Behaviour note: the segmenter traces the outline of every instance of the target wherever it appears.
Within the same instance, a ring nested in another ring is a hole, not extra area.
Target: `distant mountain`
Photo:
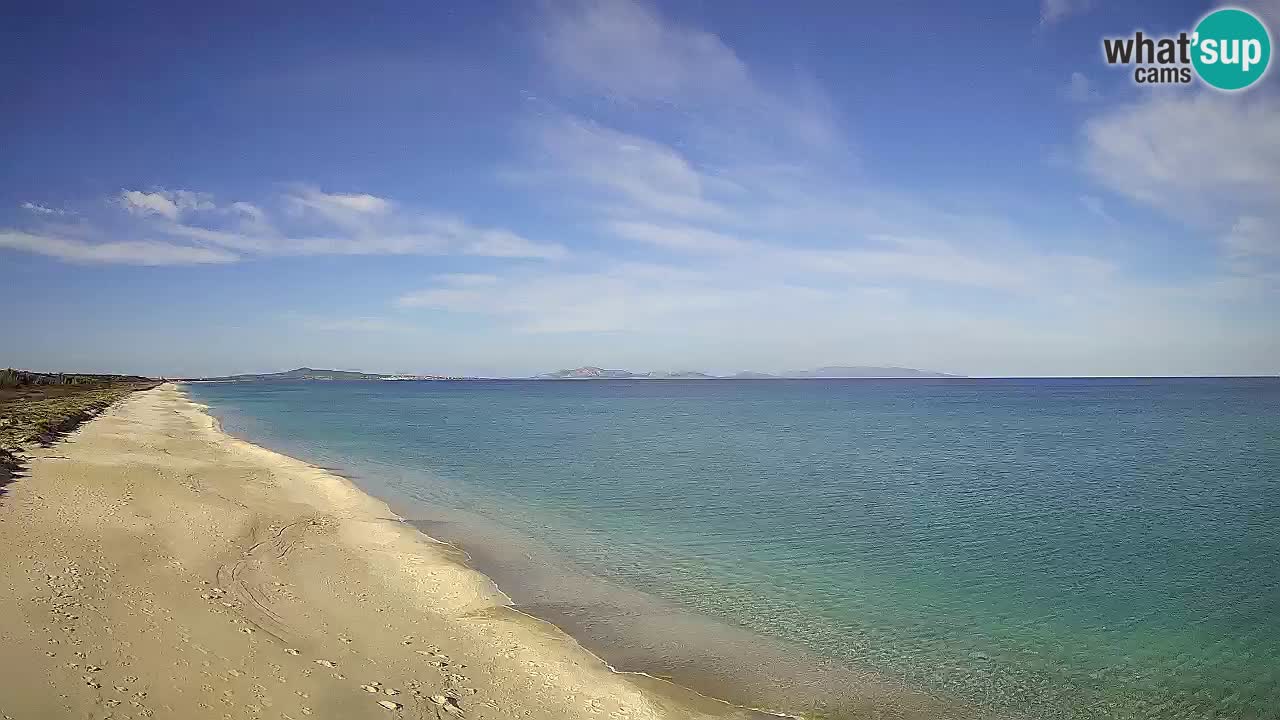
[[[283,372],[255,374],[244,374],[228,376],[192,378],[198,380],[233,382],[243,382],[285,380],[312,380],[335,381],[370,380],[378,380],[389,376],[353,371],[348,371],[317,369],[303,367]]]
[[[636,378],[651,379],[721,379],[716,376],[701,372],[695,371],[653,371],[651,372],[635,375]]]
[[[828,366],[810,370],[789,371],[782,376],[789,378],[950,378],[963,376],[910,368],[871,366]]]
[[[610,370],[592,366],[586,366],[573,369],[565,369],[535,376],[535,379],[628,379],[638,377],[635,373],[624,370]]]
[[[582,380],[605,379],[767,379],[838,378],[945,378],[962,376],[909,368],[870,366],[831,366],[808,370],[797,370],[778,375],[747,371],[740,372],[727,378],[696,371],[686,371],[676,372],[656,371],[640,373],[624,370],[609,370],[591,366],[573,368],[537,375],[534,379],[578,379]]]

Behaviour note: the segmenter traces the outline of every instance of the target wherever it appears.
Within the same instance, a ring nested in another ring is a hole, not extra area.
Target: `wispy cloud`
[[[1249,208],[1280,208],[1280,99],[1265,93],[1235,95],[1210,91],[1174,93],[1151,93],[1134,102],[1115,106],[1087,122],[1084,128],[1084,163],[1088,172],[1113,191],[1176,216],[1201,219],[1228,209],[1229,213]]]
[[[70,214],[69,211],[50,207],[41,204],[30,202],[24,202],[19,206],[23,209],[35,214],[49,216]]]
[[[716,181],[700,172],[689,159],[661,142],[608,128],[587,119],[564,114],[536,118],[529,131],[535,143],[534,157],[538,168],[530,173],[538,182],[549,180],[573,187],[581,199],[610,202],[619,210],[640,209],[667,215],[713,218],[725,218],[726,210],[708,196]]]
[[[701,270],[661,264],[618,263],[590,271],[522,271],[485,279],[479,288],[452,276],[434,277],[424,289],[400,297],[400,308],[464,315],[473,329],[497,324],[499,336],[539,357],[549,353],[561,362],[646,362],[656,367],[671,361],[674,342],[684,363],[715,368],[726,360],[725,347],[739,367],[779,368],[824,357],[833,362],[861,361],[955,367],[992,367],[993,352],[1004,368],[1032,362],[1047,372],[1115,372],[1118,367],[1147,367],[1149,371],[1186,372],[1207,367],[1231,367],[1231,355],[1258,354],[1276,343],[1264,333],[1240,334],[1225,328],[1205,300],[1227,288],[1205,287],[1196,292],[1135,288],[1105,284],[1073,297],[1025,296],[1010,313],[977,312],[961,303],[939,306],[892,287],[860,283],[841,283],[820,287],[792,284],[764,272],[743,277],[741,271],[712,268]],[[565,339],[543,342],[523,336],[582,335],[591,355],[574,357],[563,348],[584,348]],[[1210,352],[1200,345],[1211,338]]]
[[[214,206],[209,194],[180,190],[171,191],[163,190],[148,192],[136,190],[124,190],[118,196],[117,201],[127,212],[137,215],[159,215],[175,221],[182,213],[203,210],[212,210]]]
[[[659,140],[605,127],[598,123],[558,113],[533,120],[535,150],[531,155],[538,189],[550,193],[552,203],[571,196],[573,211],[599,229],[605,239],[621,239],[680,257],[682,262],[737,269],[802,283],[824,283],[840,277],[872,282],[896,281],[948,284],[1023,293],[1047,293],[1075,282],[1082,288],[1112,274],[1111,262],[1064,250],[1047,253],[1036,250],[1021,231],[1004,219],[973,212],[943,210],[917,198],[836,175],[820,165],[775,165],[743,148],[736,166],[706,166]]]
[[[765,77],[754,71],[716,35],[707,31],[670,22],[647,4],[630,0],[573,1],[548,5],[538,30],[540,48],[547,66],[567,92],[594,94],[616,103],[662,111],[675,110],[685,115],[691,131],[703,130],[706,141],[732,127],[735,133],[756,134],[761,142],[832,149],[843,144],[844,136],[832,104],[811,76],[798,69],[782,77]]]
[[[716,34],[673,22],[643,3],[621,2],[555,4],[539,27],[540,48],[554,76],[556,94],[539,96],[522,129],[528,152],[520,172],[508,173],[549,206],[561,209],[591,242],[593,269],[538,267],[486,277],[479,287],[443,276],[396,300],[401,308],[459,313],[523,333],[631,333],[636,337],[711,338],[744,351],[750,336],[798,348],[871,343],[899,348],[904,327],[921,338],[954,338],[956,347],[979,343],[1012,356],[1049,351],[1071,359],[1083,348],[1120,353],[1140,335],[1146,339],[1131,355],[1157,359],[1186,343],[1179,324],[1208,329],[1221,322],[1214,304],[1239,299],[1227,276],[1212,269],[1185,284],[1162,283],[1110,252],[1097,233],[1125,233],[1114,209],[1124,203],[1096,189],[1066,193],[1061,213],[1089,213],[1107,222],[1073,234],[1070,224],[1021,224],[1030,213],[1011,192],[1006,205],[972,200],[972,189],[917,191],[880,180],[854,160],[838,117],[814,82],[787,87],[736,53]],[[1159,204],[1123,171],[1133,160],[1157,185],[1178,185],[1142,156],[1141,126],[1157,117],[1131,119],[1156,99],[1109,106],[1085,74],[1075,72],[1061,93],[1095,113],[1085,134],[1088,177],[1134,203]],[[1090,3],[1053,0],[1042,5],[1043,25],[1053,25],[1089,9]],[[1175,155],[1196,146],[1194,128],[1211,118],[1192,120]],[[1227,249],[1211,226],[1204,247]],[[1257,341],[1218,332],[1224,346]],[[1153,140],[1158,146],[1179,136],[1171,131]],[[815,134],[796,131],[811,120]],[[768,112],[790,104],[796,112]],[[624,258],[647,258],[642,267]]]
[[[235,262],[238,258],[235,254],[215,248],[185,246],[153,241],[115,241],[91,243],[79,239],[14,231],[0,231],[0,247],[35,253],[71,262],[129,264],[154,266],[173,265],[212,264]]]
[[[1089,121],[1084,128],[1083,164],[1087,172],[1112,191],[1188,225],[1193,231],[1223,238],[1220,244],[1229,271],[1261,279],[1277,277],[1261,259],[1280,236],[1280,97],[1265,91],[1246,96],[1203,91],[1147,95],[1135,102],[1113,107]]]
[[[688,257],[684,261],[725,268],[752,265],[769,268],[775,276],[821,283],[840,277],[862,280],[953,284],[1018,292],[1047,291],[1079,278],[1089,282],[1113,270],[1109,262],[1066,250],[1042,254],[1010,220],[981,211],[936,207],[930,200],[891,188],[855,170],[843,143],[795,142],[796,114],[780,108],[796,109],[824,131],[808,137],[845,137],[816,83],[782,87],[744,61],[715,34],[673,23],[642,3],[620,1],[555,5],[540,25],[542,50],[558,79],[562,102],[540,102],[524,131],[530,145],[525,172],[513,174],[603,233],[602,242],[617,238]],[[614,114],[572,110],[583,95],[602,95],[635,105],[657,120],[648,131],[620,127]],[[748,106],[770,112],[739,112]]]
[[[553,67],[572,81],[613,97],[649,101],[687,100],[712,95],[747,96],[757,91],[744,62],[714,34],[665,22],[653,9],[639,3],[625,0],[605,0],[601,2],[569,2],[549,7],[542,29],[542,49]]]
[[[1044,292],[1069,284],[1079,288],[1106,280],[1114,270],[1110,263],[1094,258],[1061,254],[1044,254],[1025,248],[1015,252],[1006,247],[1001,253],[983,254],[962,250],[944,239],[882,235],[869,237],[858,247],[809,247],[761,242],[687,226],[667,226],[630,222],[615,222],[608,226],[616,235],[680,253],[720,256],[736,267],[750,265],[778,276],[790,275],[818,280],[826,276],[839,276],[874,282],[901,280],[966,286],[1016,292]]]
[[[649,331],[678,323],[687,328],[696,315],[726,310],[741,311],[779,301],[780,287],[743,288],[731,278],[670,266],[621,262],[592,271],[528,273],[490,279],[478,284],[469,276],[443,275],[435,277],[432,287],[403,295],[396,303],[404,308],[426,308],[495,318],[520,333],[583,333],[627,331]]]
[[[311,186],[298,186],[265,203],[240,200],[221,205],[212,194],[182,190],[122,191],[111,203],[134,221],[112,232],[154,238],[144,241],[116,237],[91,225],[80,229],[82,237],[70,236],[67,228],[49,225],[26,230],[7,231],[5,246],[79,262],[109,262],[157,265],[234,261],[257,256],[343,255],[468,255],[499,258],[559,259],[567,255],[565,247],[557,243],[538,243],[506,229],[475,226],[448,214],[402,207],[389,199],[361,193],[327,193]],[[119,222],[104,225],[118,228]]]

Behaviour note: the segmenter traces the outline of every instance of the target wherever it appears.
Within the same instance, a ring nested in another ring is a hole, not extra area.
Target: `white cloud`
[[[318,195],[328,204],[364,214],[384,214],[391,209],[392,203],[386,199],[367,194],[332,194],[312,193],[313,198]]]
[[[183,190],[170,191],[160,190],[151,193],[135,190],[123,190],[116,201],[129,212],[138,215],[159,215],[176,221],[182,213],[192,211],[208,210],[214,208],[209,195]]]
[[[1222,209],[1234,218],[1241,209],[1280,207],[1280,102],[1273,96],[1200,91],[1187,93],[1151,93],[1136,102],[1115,107],[1089,121],[1084,127],[1086,169],[1111,190],[1179,217],[1200,220],[1217,216]]]
[[[241,214],[247,219],[254,222],[264,222],[266,219],[266,214],[261,208],[251,203],[239,201],[229,204],[228,209],[232,212]]]
[[[31,202],[23,202],[20,206],[21,208],[38,215],[67,215],[69,211],[54,208]]]
[[[116,240],[87,222],[75,228],[47,225],[32,232],[12,231],[8,246],[67,259],[171,265],[180,262],[228,262],[254,256],[347,255],[467,255],[497,258],[561,259],[568,254],[563,244],[536,242],[505,229],[474,226],[458,218],[433,212],[404,208],[387,199],[368,194],[330,194],[311,187],[296,187],[278,200],[278,212],[261,203],[238,201],[219,206],[210,194],[185,191],[124,191],[113,200],[136,220],[113,234],[164,236],[174,243]],[[85,237],[75,241],[62,239],[73,232]]]
[[[586,272],[532,269],[500,276],[474,288],[451,277],[436,277],[428,288],[400,297],[400,306],[470,316],[468,335],[547,368],[587,363],[649,370],[677,365],[705,370],[772,369],[819,364],[898,364],[964,372],[992,373],[1033,372],[1050,374],[1150,372],[1170,374],[1256,370],[1276,345],[1274,334],[1226,325],[1206,294],[1154,288],[1140,289],[1105,283],[1075,296],[1027,296],[1001,314],[959,303],[939,305],[878,284],[840,283],[813,288],[785,282],[766,269],[712,268],[701,270],[659,265],[621,263]],[[535,336],[558,335],[553,343]],[[592,336],[609,332],[607,342]]]
[[[164,234],[205,245],[212,245],[247,253],[270,254],[278,241],[275,237],[261,235],[257,233],[234,230],[217,230],[174,222],[165,222],[158,225],[153,229]]]
[[[707,197],[706,178],[683,156],[663,144],[634,135],[613,130],[585,120],[562,115],[536,122],[535,135],[538,146],[541,172],[558,172],[563,179],[572,181],[589,196],[612,198],[625,205],[659,213],[680,216],[723,217],[726,211]]]
[[[1092,5],[1092,0],[1042,0],[1041,5],[1040,22],[1041,26],[1048,26],[1059,22],[1073,15],[1080,14],[1089,10]]]
[[[619,264],[595,271],[524,274],[501,278],[478,285],[451,275],[437,276],[433,287],[403,295],[396,301],[400,307],[424,308],[495,317],[520,333],[568,333],[652,330],[679,318],[725,306],[755,292],[712,286],[719,280],[710,276],[670,267],[636,264]]]
[[[1087,171],[1110,189],[1187,225],[1194,232],[1218,237],[1223,266],[1231,276],[1220,280],[1233,288],[1244,278],[1251,288],[1280,287],[1280,275],[1268,258],[1280,238],[1280,98],[1268,93],[1232,94],[1203,91],[1149,95],[1136,102],[1113,108],[1085,124],[1083,161]]]
[[[290,210],[297,216],[313,216],[356,233],[374,232],[383,218],[393,212],[394,204],[387,199],[367,194],[349,194],[327,193],[311,186],[299,186],[284,196]]]
[[[478,229],[459,224],[457,231],[449,234],[460,241],[458,246],[463,254],[499,258],[536,258],[550,260],[565,258],[569,253],[562,245],[536,243],[506,230]]]
[[[715,254],[752,252],[755,248],[752,243],[721,233],[699,228],[684,226],[667,226],[644,222],[624,221],[607,223],[606,228],[615,235],[629,239],[647,243],[664,249],[695,253],[711,253]]]
[[[505,229],[476,227],[458,218],[433,212],[417,211],[401,207],[387,199],[367,194],[331,194],[309,187],[300,187],[285,195],[285,205],[305,222],[319,223],[311,226],[326,233],[297,236],[258,235],[268,243],[261,252],[288,255],[327,254],[411,254],[434,255],[459,254],[506,258],[558,259],[568,254],[561,244],[535,242]],[[255,224],[269,226],[260,211],[254,218]]]
[[[798,70],[790,76],[763,81],[716,34],[670,22],[646,3],[629,0],[578,1],[549,5],[540,25],[539,42],[546,64],[563,86],[574,92],[585,91],[614,101],[662,109],[677,108],[696,124],[705,121],[721,132],[728,123],[740,132],[759,133],[762,124],[767,143],[790,142],[829,149],[842,141],[830,102],[810,78]]]
[[[1007,292],[1045,294],[1069,287],[1076,291],[1107,281],[1116,269],[1105,260],[1062,253],[1046,254],[1026,248],[1004,246],[992,251],[962,250],[944,239],[875,235],[859,247],[810,247],[762,242],[687,227],[616,223],[611,228],[623,236],[679,252],[726,257],[722,267],[749,267],[761,274],[792,277],[811,282],[821,282],[824,277],[852,278],[862,282],[902,281],[974,287]]]
[[[179,213],[176,203],[163,193],[149,193],[133,190],[126,190],[121,193],[118,199],[122,206],[130,213],[143,215],[148,214],[155,214],[176,220]]]
[[[1022,227],[1026,198],[1016,190],[997,195],[982,187],[929,195],[904,191],[871,177],[845,154],[806,151],[786,142],[771,148],[768,138],[794,139],[790,120],[746,112],[730,119],[708,107],[764,107],[788,94],[772,90],[718,38],[680,27],[631,2],[570,7],[545,40],[563,92],[593,92],[630,104],[624,121],[608,105],[590,119],[539,100],[525,178],[580,224],[603,231],[598,247],[612,257],[659,257],[689,274],[676,276],[672,267],[646,279],[607,261],[596,271],[503,274],[497,284],[474,289],[441,279],[399,299],[399,305],[472,314],[507,328],[530,332],[621,332],[681,345],[694,337],[735,349],[748,345],[741,337],[762,337],[771,348],[904,347],[906,335],[920,338],[914,349],[983,347],[973,356],[1044,357],[1044,353],[1080,360],[1086,350],[1144,358],[1160,368],[1172,347],[1189,357],[1180,323],[1209,329],[1223,320],[1203,293],[1191,299],[1111,258],[1107,235],[1123,231],[1111,214],[1112,200],[1093,193],[1065,194],[1066,211],[1089,212],[1109,221],[1076,235],[1069,226]],[[1109,157],[1121,148],[1106,108],[1097,117],[1095,166],[1098,177],[1124,163]],[[1101,99],[1087,77],[1077,72],[1063,93],[1080,101]],[[1086,3],[1046,3],[1046,25],[1086,9]],[[639,14],[637,38],[619,37],[620,19]],[[1142,319],[1115,320],[1117,308],[1141,309]],[[1225,346],[1250,341],[1215,330]],[[1098,367],[1096,356],[1076,365],[1082,373]],[[605,57],[603,48],[617,46],[617,57]],[[1109,331],[1093,333],[1106,319]]]
[[[753,92],[753,83],[743,62],[713,34],[667,24],[651,9],[639,3],[625,0],[605,0],[601,2],[573,2],[554,7],[545,24],[543,49],[551,64],[575,82],[583,83],[609,96],[650,101],[692,98],[705,95],[740,95]]]
[[[574,197],[576,209],[598,217],[598,226],[611,236],[723,266],[751,264],[770,268],[774,274],[801,277],[843,276],[872,281],[895,280],[953,284],[1015,292],[1045,292],[1073,281],[1088,285],[1111,272],[1110,263],[1062,251],[1050,255],[1033,251],[1005,219],[939,210],[894,193],[853,185],[818,168],[757,163],[750,154],[739,158],[742,165],[715,170],[697,167],[682,153],[663,143],[565,116],[537,121],[539,186],[559,197]]]
[[[0,231],[0,247],[26,251],[73,262],[131,264],[152,266],[201,264],[234,262],[238,259],[236,255],[221,249],[184,246],[152,241],[121,241],[92,243],[77,239],[12,231]]]

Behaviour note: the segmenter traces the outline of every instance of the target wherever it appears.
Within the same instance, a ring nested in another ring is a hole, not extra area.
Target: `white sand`
[[[654,680],[614,673],[558,629],[513,611],[486,577],[460,564],[458,551],[428,539],[341,477],[231,437],[172,384],[127,398],[52,448],[32,450],[29,475],[8,487],[0,508],[0,714],[4,719],[168,717],[197,718],[538,718],[573,719],[744,718],[752,715]]]

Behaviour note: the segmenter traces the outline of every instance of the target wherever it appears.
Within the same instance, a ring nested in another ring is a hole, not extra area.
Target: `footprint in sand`
[[[435,695],[428,698],[442,710],[451,714],[461,715],[462,710],[456,699],[452,697],[441,695]]]

